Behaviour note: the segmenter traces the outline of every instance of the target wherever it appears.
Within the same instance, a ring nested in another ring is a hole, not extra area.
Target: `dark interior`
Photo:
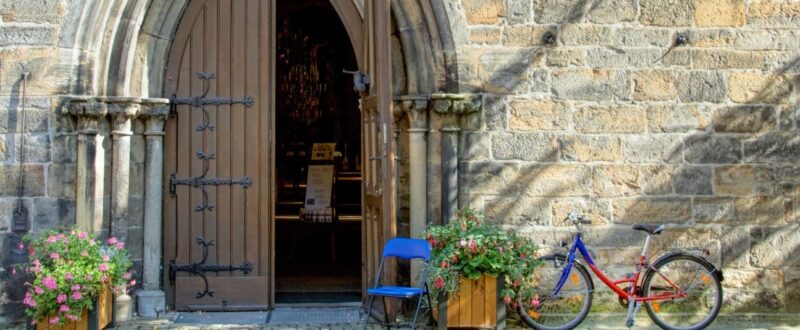
[[[328,0],[278,1],[277,16],[276,113],[276,172],[277,188],[276,211],[276,303],[336,303],[361,301],[361,171],[360,166],[361,136],[358,95],[353,89],[352,77],[342,70],[356,70],[357,64],[350,40],[342,23]],[[308,166],[332,165],[331,203],[323,211],[306,209]],[[336,156],[331,159],[311,160],[312,149],[315,143],[335,143]]]

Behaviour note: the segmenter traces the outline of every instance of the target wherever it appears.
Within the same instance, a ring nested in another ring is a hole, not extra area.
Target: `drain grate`
[[[175,322],[177,324],[201,324],[205,325],[216,324],[263,324],[266,322],[269,312],[181,312]]]
[[[271,311],[267,321],[268,324],[301,324],[305,325],[324,324],[328,325],[333,324],[346,324],[358,323],[360,319],[359,307],[337,307],[315,308],[293,308],[285,307],[283,308],[277,308]]]

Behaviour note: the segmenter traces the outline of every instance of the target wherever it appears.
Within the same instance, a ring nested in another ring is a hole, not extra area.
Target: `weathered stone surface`
[[[522,49],[470,49],[461,57],[466,65],[459,66],[460,74],[460,82],[465,91],[483,91],[501,94],[528,92],[531,86],[530,75],[532,66],[538,57],[542,57],[543,53],[537,53]]]
[[[25,163],[45,163],[50,161],[50,135],[38,133],[36,134],[15,134],[15,148],[14,155],[17,162],[23,157]],[[24,146],[23,143],[23,137],[24,139]]]
[[[759,27],[780,28],[795,28],[800,27],[800,3],[792,1],[782,1],[763,0],[752,2],[749,6],[747,13],[747,24],[753,26]]]
[[[548,49],[546,53],[546,65],[548,66],[557,67],[584,66],[586,62],[586,52],[582,49],[569,49],[557,48],[555,49]]]
[[[35,213],[32,213],[32,219],[31,228],[33,232],[39,232],[52,229],[61,226],[69,226],[75,223],[75,204],[72,200],[57,198],[35,198],[33,202],[35,206]]]
[[[132,259],[142,259],[143,253],[143,238],[144,232],[143,227],[132,227],[127,229],[127,234],[126,247]]]
[[[506,9],[506,0],[462,0],[464,11],[466,15],[467,21],[470,24],[498,24],[505,15]]]
[[[460,159],[473,161],[490,159],[491,155],[491,135],[486,133],[478,132],[466,132],[461,134],[460,133],[461,139],[459,151],[460,155],[459,154]]]
[[[144,224],[144,208],[145,206],[144,201],[144,197],[140,195],[138,196],[132,194],[129,198],[129,205],[128,214],[129,220],[128,225],[132,227],[143,226]]]
[[[652,243],[650,251],[650,255],[660,255],[669,251],[692,249],[698,251],[695,249],[706,250],[712,254],[708,257],[714,265],[719,263],[720,255],[720,250],[719,241],[712,237],[712,233],[708,228],[690,227],[672,227],[664,231]],[[637,232],[638,235],[644,236],[642,232]]]
[[[731,288],[757,290],[780,290],[784,281],[784,276],[783,271],[771,269],[755,270],[732,269],[724,271],[726,286]]]
[[[77,137],[73,135],[56,135],[52,137],[51,152],[52,156],[50,160],[54,163],[77,163]]]
[[[748,51],[738,51],[723,49],[696,49],[691,51],[692,65],[695,69],[767,69],[770,59],[768,52]]]
[[[682,223],[690,220],[692,215],[691,202],[690,198],[678,197],[654,197],[650,198],[624,198],[616,199],[612,201],[614,219],[615,223],[633,224],[638,223]]]
[[[15,203],[12,199],[2,198],[0,201],[0,232],[5,232],[9,231],[12,221],[12,215],[14,211]]]
[[[550,71],[545,69],[532,69],[528,78],[530,86],[530,93],[537,93],[548,94],[547,96],[549,97],[551,83],[550,80]]]
[[[561,159],[567,161],[587,162],[596,161],[618,161],[622,160],[622,148],[620,139],[618,137],[608,136],[582,135],[566,135],[559,138],[561,154]]]
[[[518,179],[514,184],[520,187],[522,194],[530,196],[587,196],[591,194],[591,167],[582,165],[572,165],[552,164],[550,165],[525,165],[521,166]]]
[[[648,126],[651,133],[677,133],[697,131],[704,131],[707,129],[709,120],[709,112],[707,108],[697,105],[686,105],[658,104],[647,109],[648,121]]]
[[[27,84],[27,95],[46,95],[67,94],[71,93],[70,84],[74,77],[73,51],[60,49],[38,47],[34,48],[28,48],[14,47],[0,50],[0,62],[4,63],[0,68],[0,84],[4,89],[13,86],[18,86],[23,73],[27,71],[31,74]],[[0,41],[4,38],[0,31]],[[15,43],[11,44],[15,46],[21,46]],[[4,46],[0,42],[0,47]]]
[[[636,107],[621,105],[610,107],[591,107],[579,109],[575,112],[574,119],[575,130],[584,133],[632,133],[643,132],[646,128],[646,114],[643,109]]]
[[[714,187],[716,194],[745,196],[754,195],[765,195],[772,194],[775,189],[775,183],[772,169],[768,167],[742,166],[722,166],[715,169]]]
[[[551,203],[550,199],[540,198],[515,197],[484,198],[485,210],[487,217],[491,222],[499,224],[505,224],[517,226],[530,225],[542,225],[544,226],[552,224],[552,215],[550,211]]]
[[[785,280],[783,288],[786,293],[786,300],[787,312],[792,313],[796,313],[800,312],[800,269],[794,268],[795,269],[789,268],[784,271],[784,278]]]
[[[750,237],[750,229],[743,226],[737,226],[725,226],[717,227],[716,237],[721,241],[722,249],[721,248],[722,260],[723,267],[740,268],[745,268],[750,267],[749,261]]]
[[[776,112],[774,107],[770,106],[737,106],[733,107],[725,107],[715,110],[712,121],[715,131],[725,133],[759,133],[774,130],[776,126]]]
[[[641,188],[639,170],[635,165],[600,165],[594,167],[592,184],[595,196],[604,197],[634,196],[639,194]]]
[[[518,195],[521,188],[518,179],[520,176],[520,167],[518,163],[498,162],[471,162],[469,168],[470,182],[470,194],[498,195],[509,196]]]
[[[744,31],[737,31],[734,45],[737,49],[748,50],[792,50],[800,47],[800,35],[797,31],[789,30],[748,30]]]
[[[57,32],[54,27],[46,26],[31,26],[25,25],[21,26],[15,25],[5,25],[0,31],[0,47],[17,46],[48,46],[56,44]]]
[[[694,210],[693,214],[694,218],[697,223],[733,223],[735,220],[735,205],[734,207],[735,198],[731,197],[696,197],[694,200]]]
[[[728,47],[733,44],[735,36],[732,31],[724,29],[703,29],[701,30],[689,30],[688,36],[691,46],[699,48],[722,47]]]
[[[708,26],[742,26],[745,22],[745,0],[695,0],[695,19],[697,26],[707,27]]]
[[[761,196],[757,197],[741,197],[736,199],[735,208],[738,223],[775,225],[784,224],[790,219],[792,211],[790,206],[786,204],[782,196]]]
[[[739,138],[728,136],[706,135],[694,135],[686,138],[684,156],[685,160],[691,163],[713,163],[720,164],[737,163],[742,159],[741,142]]]
[[[558,141],[556,136],[551,134],[533,133],[518,133],[514,134],[504,133],[498,133],[493,135],[492,140],[492,154],[495,160],[514,160],[537,161],[543,162],[548,161],[556,161],[558,158]]]
[[[738,103],[764,103],[785,104],[791,102],[792,92],[792,84],[786,76],[782,75],[766,75],[746,73],[730,73],[729,78],[728,92],[731,100]]]
[[[56,0],[43,0],[39,1],[19,0],[5,0],[0,3],[0,12],[3,22],[8,23],[14,22],[37,23],[43,23],[60,24],[65,13],[65,6],[64,1]]]
[[[751,139],[744,141],[744,160],[747,162],[759,163],[766,162],[797,162],[800,158],[800,136],[792,133],[770,133],[757,136]]]
[[[752,265],[756,267],[771,268],[781,268],[787,265],[796,265],[800,260],[800,255],[797,251],[800,246],[800,226],[796,225],[777,227],[754,227],[750,230],[752,243],[750,251]]]
[[[645,70],[643,71],[636,71],[633,73],[634,91],[634,100],[639,101],[656,101],[673,100],[677,98],[677,93],[675,77],[672,71],[660,70]]]
[[[587,246],[600,247],[610,247],[621,248],[635,246],[641,247],[644,241],[644,235],[638,235],[628,226],[610,226],[605,228],[592,228],[584,233],[583,238]],[[628,272],[630,272],[630,267],[628,267]]]
[[[500,44],[502,35],[502,30],[500,27],[488,26],[481,26],[479,27],[473,27],[469,28],[467,37],[470,44]]]
[[[678,86],[678,95],[680,100],[684,102],[721,102],[725,100],[726,96],[726,82],[723,74],[719,72],[697,71],[691,71],[677,77],[681,83]]]
[[[644,46],[669,47],[673,42],[672,32],[668,29],[652,27],[621,27],[614,29],[612,39],[609,46]]]
[[[130,150],[131,148],[130,157],[130,163],[144,163],[145,159],[145,149],[146,139],[144,135],[132,135],[131,138],[131,143]]]
[[[535,100],[517,100],[510,103],[511,115],[509,122],[509,129],[514,130],[526,131],[545,130],[564,130],[568,128],[571,115],[570,104],[563,102],[558,102]]]
[[[543,37],[547,32],[555,33],[555,28],[542,26],[524,25],[513,25],[505,28],[503,35],[503,43],[507,46],[525,47],[540,46],[545,45]]]
[[[604,26],[581,24],[565,24],[560,27],[560,33],[559,35],[561,43],[566,46],[573,46],[590,45],[594,46],[601,45],[611,45],[614,31],[612,28]]]
[[[0,161],[4,161],[8,159],[9,157],[9,149],[8,144],[6,141],[6,136],[4,135],[0,135]]]
[[[630,260],[636,260],[642,253],[641,247],[631,247],[629,248],[605,248],[597,249],[597,253],[593,255],[595,260],[601,267],[603,270],[608,265],[626,266],[630,267]]]
[[[76,192],[76,183],[77,167],[73,164],[50,164],[47,168],[48,173],[47,188],[47,196],[52,197],[75,198]]]
[[[732,289],[723,291],[723,300],[721,312],[727,314],[743,311],[747,311],[751,313],[773,313],[778,310],[783,310],[784,306],[782,293],[778,291],[770,291],[736,290]]]
[[[531,22],[532,18],[533,10],[532,1],[515,1],[507,1],[506,16],[506,21],[510,24],[523,24]]]
[[[659,134],[661,135],[633,135],[622,137],[624,159],[632,163],[680,163],[683,159],[683,145],[679,136],[675,135]]]
[[[639,21],[645,25],[668,26],[690,26],[694,21],[694,0],[640,0],[640,16]]]
[[[648,48],[627,48],[623,49],[619,48],[593,47],[587,50],[587,63],[590,67],[597,68],[619,68],[642,67],[651,67],[653,63],[662,56],[662,51],[658,49]]]
[[[636,19],[638,12],[636,0],[608,0],[594,3],[588,12],[587,17],[588,20],[593,23],[604,24],[609,24],[627,22],[631,22]]]
[[[684,195],[709,195],[713,194],[712,185],[712,168],[705,166],[682,166],[676,171],[673,182],[675,192]]]
[[[641,174],[641,186],[644,193],[648,195],[664,195],[673,193],[673,180],[675,173],[675,167],[670,165],[641,165],[639,169]]]
[[[23,165],[24,177],[24,183],[23,196],[44,196],[44,167],[41,165]],[[13,165],[0,165],[0,196],[17,196],[19,184],[19,166]]]
[[[486,129],[491,131],[500,130],[505,130],[508,124],[509,111],[507,109],[506,102],[504,97],[488,96],[483,97],[483,115]]]
[[[794,165],[787,165],[783,166],[778,166],[774,167],[773,172],[774,179],[776,182],[789,183],[793,183],[795,184],[800,183],[800,166]]]
[[[553,225],[568,226],[564,221],[570,212],[580,214],[585,216],[592,221],[591,226],[605,226],[611,222],[610,203],[607,199],[589,198],[559,198],[554,200],[552,205],[553,221]]]
[[[579,22],[583,20],[589,9],[588,3],[578,0],[533,0],[534,16],[535,23],[562,23]]]

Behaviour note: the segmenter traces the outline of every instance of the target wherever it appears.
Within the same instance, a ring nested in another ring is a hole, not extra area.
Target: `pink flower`
[[[101,278],[101,282],[105,283],[106,281],[107,283],[108,279],[107,275],[102,275]]]
[[[94,279],[93,278],[91,274],[87,274],[86,276],[85,274],[84,281],[86,282],[90,282]]]
[[[62,293],[57,296],[57,303],[62,304],[60,303],[64,303],[67,299],[67,295]]]
[[[32,320],[31,323],[31,325],[36,325],[37,321],[38,320]]]
[[[79,284],[75,284],[71,286],[71,290],[73,291],[77,291],[80,290],[81,286]]]
[[[502,252],[503,254],[504,250],[503,246],[499,246],[498,249],[501,254]]]
[[[134,279],[132,279],[129,283],[130,286],[132,286],[136,285],[136,280]]]
[[[79,316],[70,314],[67,314],[66,317],[71,320],[74,321],[75,321],[79,320]]]
[[[131,272],[127,272],[122,275],[122,277],[127,280],[131,278],[132,274]]]
[[[40,295],[44,293],[44,291],[41,287],[37,286],[35,287],[34,288],[34,292],[38,295]]]
[[[444,281],[442,277],[440,276],[436,278],[435,284],[438,289],[441,289],[444,285]]]
[[[53,243],[57,242],[58,238],[56,236],[52,235],[48,237],[47,242],[49,243]]]
[[[57,284],[54,278],[50,276],[48,276],[44,278],[43,283],[45,287],[49,290],[53,290],[57,288]]]
[[[66,280],[71,281],[74,279],[74,275],[70,272],[67,272],[64,277],[65,277]]]
[[[24,304],[30,307],[36,307],[36,302],[31,295],[30,292],[26,292],[23,302],[23,304]]]
[[[530,303],[533,307],[538,308],[541,304],[541,303],[538,298],[538,296],[534,296],[536,297],[532,298]]]
[[[74,291],[71,296],[72,299],[76,301],[77,301],[82,299],[82,295],[81,292],[77,291]]]
[[[98,266],[99,271],[103,272],[108,271],[109,267],[108,264],[104,263],[103,263]]]
[[[87,238],[88,236],[89,235],[85,232],[80,231],[77,235],[78,238],[83,239]]]
[[[24,244],[20,242],[17,246],[19,250],[23,250],[24,248]]]
[[[12,267],[12,275],[16,275],[16,267]]]
[[[462,239],[460,242],[461,247],[466,247],[467,245],[467,241]]]
[[[93,240],[89,240],[89,245],[92,246],[96,245],[96,242]]]
[[[62,304],[59,309],[59,312],[66,312],[70,310],[69,306],[68,305],[64,305]]]
[[[473,253],[477,253],[478,250],[477,245],[474,240],[470,239],[469,243],[468,244]]]
[[[50,254],[50,258],[56,260],[54,259],[59,259],[60,257],[59,253],[53,252]]]
[[[115,243],[116,248],[121,250],[122,249],[123,249],[125,245],[124,242],[120,242],[122,241]]]
[[[109,245],[113,245],[117,243],[117,241],[118,241],[116,237],[110,237],[107,241],[107,242]]]
[[[107,262],[108,260],[109,262],[110,258],[108,255],[103,255],[102,257],[103,261]]]
[[[57,316],[54,316],[50,318],[49,323],[52,324],[58,324],[60,320],[61,319]]]
[[[62,239],[62,240],[66,238],[65,234],[61,233],[58,234],[58,239]]]
[[[79,254],[84,257],[88,256],[88,252],[84,250],[85,251],[83,251]]]

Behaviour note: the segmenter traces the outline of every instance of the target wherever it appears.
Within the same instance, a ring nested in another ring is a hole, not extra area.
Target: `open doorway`
[[[276,150],[275,261],[275,302],[280,304],[343,303],[361,301],[362,226],[361,137],[358,95],[353,89],[352,77],[342,71],[357,69],[357,62],[347,32],[329,0],[278,1],[276,17],[276,121],[275,142]]]

